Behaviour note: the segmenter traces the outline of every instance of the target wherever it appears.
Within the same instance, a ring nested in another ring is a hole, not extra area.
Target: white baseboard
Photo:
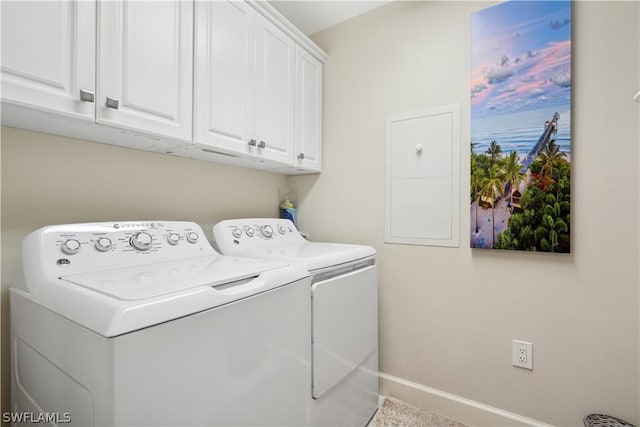
[[[518,426],[553,427],[551,425],[465,398],[380,372],[380,395],[396,398],[400,400],[431,411],[466,424],[478,427],[514,427]]]

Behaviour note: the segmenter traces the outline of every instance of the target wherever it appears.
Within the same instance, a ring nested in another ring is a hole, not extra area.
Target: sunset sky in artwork
[[[478,117],[508,113],[539,108],[544,106],[565,105],[570,102],[571,15],[570,1],[510,1],[476,13],[472,17],[472,56],[471,99],[472,115]]]

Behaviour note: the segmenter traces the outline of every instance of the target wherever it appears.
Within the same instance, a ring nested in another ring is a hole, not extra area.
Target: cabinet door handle
[[[118,99],[107,96],[106,98],[106,102],[105,103],[106,107],[114,109],[118,109],[119,107],[119,101]]]
[[[251,146],[255,146],[257,145],[257,141],[254,139],[252,139],[248,141],[248,145]]]
[[[259,148],[264,149],[266,147],[266,143],[264,141],[260,141],[259,145],[258,146]]]
[[[297,157],[299,158],[297,159],[303,160],[305,157],[304,153],[300,153]]]
[[[81,101],[83,101],[93,103],[94,101],[94,92],[88,90],[80,89],[80,97]]]

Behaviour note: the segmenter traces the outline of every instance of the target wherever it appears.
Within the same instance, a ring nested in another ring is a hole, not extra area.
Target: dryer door
[[[377,350],[378,326],[377,317],[378,309],[377,266],[373,265],[315,283],[312,287],[312,359],[313,366],[312,385],[312,397],[318,399],[347,376]]]

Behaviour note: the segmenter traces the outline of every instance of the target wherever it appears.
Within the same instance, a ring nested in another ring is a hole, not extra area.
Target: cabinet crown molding
[[[245,0],[246,2],[263,16],[286,33],[300,46],[321,62],[323,63],[328,59],[328,55],[307,36],[289,21],[279,12],[265,0]]]

